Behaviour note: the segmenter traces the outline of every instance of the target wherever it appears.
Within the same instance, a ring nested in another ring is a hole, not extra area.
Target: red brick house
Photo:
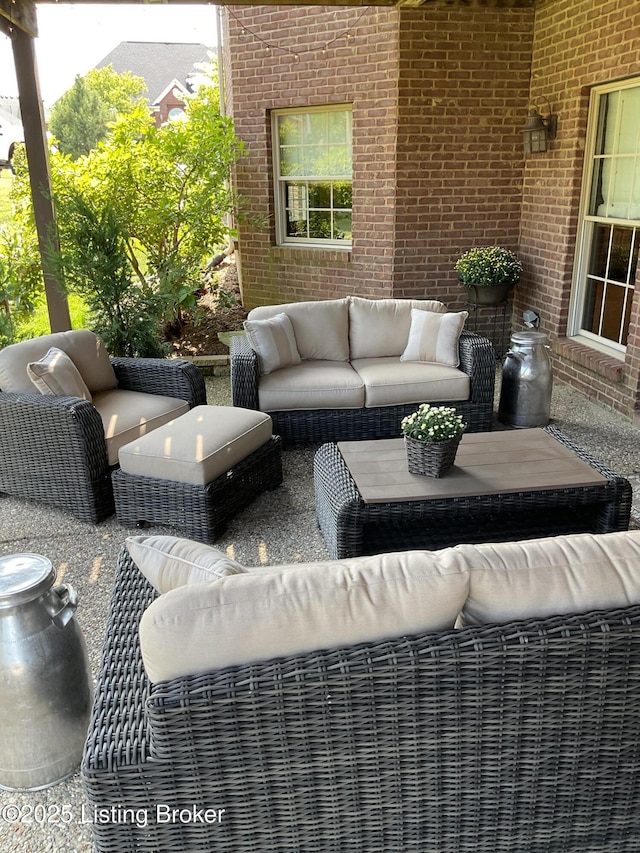
[[[640,4],[635,0],[499,0],[472,3],[459,0],[428,0],[422,5],[354,7],[231,6],[225,8],[225,88],[228,106],[248,151],[237,167],[236,185],[253,217],[239,226],[244,306],[346,295],[440,298],[452,308],[462,308],[467,298],[452,268],[458,255],[474,245],[499,244],[516,250],[526,267],[506,320],[511,329],[523,329],[522,311],[533,310],[552,339],[555,376],[629,416],[640,417],[640,299],[634,297],[640,236]],[[534,107],[545,120],[550,112],[557,117],[557,133],[545,150],[524,156],[522,127]],[[489,323],[480,310],[469,322]]]
[[[144,79],[147,90],[146,95],[158,126],[170,119],[184,114],[185,96],[193,90],[191,79],[198,71],[198,66],[208,61],[209,49],[203,44],[196,43],[142,42],[122,42],[96,65],[96,69],[110,66],[118,73],[128,72]]]

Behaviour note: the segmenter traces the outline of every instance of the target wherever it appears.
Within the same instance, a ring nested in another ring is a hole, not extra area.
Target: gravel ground
[[[140,532],[120,527],[114,517],[96,526],[80,523],[62,511],[3,496],[0,500],[0,555],[31,551],[48,556],[58,571],[58,582],[72,583],[78,594],[79,603],[76,618],[85,635],[93,673],[97,670],[116,558],[125,536]],[[320,560],[328,556],[315,522],[312,476],[313,447],[284,451],[284,484],[278,491],[262,495],[229,526],[223,539],[216,544],[246,566]],[[78,773],[55,786],[39,792],[0,792],[0,850],[4,853],[88,853],[92,850],[90,822]],[[552,421],[574,440],[585,447],[619,473],[631,479],[634,489],[634,517],[640,521],[640,429],[623,417],[585,400],[572,389],[555,383],[552,406]],[[216,375],[207,379],[208,403],[223,405],[230,404],[228,368],[216,368]],[[148,532],[175,532],[151,527]]]

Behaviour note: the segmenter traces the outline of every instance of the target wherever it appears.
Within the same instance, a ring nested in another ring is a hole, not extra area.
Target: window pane
[[[331,208],[331,183],[323,183],[321,184],[310,184],[309,189],[309,206],[315,208]]]
[[[627,228],[615,227],[613,230],[613,234],[608,274],[609,278],[621,283],[627,283],[633,231]]]
[[[303,133],[302,128],[302,117],[295,115],[286,115],[279,117],[278,121],[279,141],[281,145],[292,145],[299,144],[302,140]]]
[[[281,235],[298,240],[351,240],[352,172],[351,109],[311,109],[306,112],[286,113],[276,116],[277,141],[276,150],[276,171],[280,184],[276,196]]]
[[[592,251],[588,275],[605,278],[606,274],[609,245],[610,240],[611,226],[605,225],[597,225],[594,229],[594,233],[592,243]]]
[[[639,150],[640,118],[640,87],[620,91],[620,118],[615,146],[618,153],[627,154],[636,154]]]
[[[334,184],[334,207],[337,208],[342,209],[346,208],[351,209],[352,205],[352,184],[349,182],[345,182],[341,181]]]
[[[339,211],[334,214],[334,235],[336,239],[344,239],[351,240],[352,234],[352,220],[351,211]]]
[[[315,211],[310,213],[309,218],[309,236],[313,239],[323,238],[328,239],[332,239],[331,218],[331,212],[326,212]]]

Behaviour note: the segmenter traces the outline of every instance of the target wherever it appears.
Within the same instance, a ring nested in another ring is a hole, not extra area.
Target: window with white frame
[[[580,240],[574,283],[574,296],[572,316],[572,333],[595,346],[621,356],[625,351],[633,297],[640,242],[640,80],[599,87],[592,92],[584,176]]]
[[[301,244],[347,248],[351,245],[352,213],[352,112],[350,106],[342,105],[319,108],[277,110],[272,114],[273,132],[277,243],[282,244]]]

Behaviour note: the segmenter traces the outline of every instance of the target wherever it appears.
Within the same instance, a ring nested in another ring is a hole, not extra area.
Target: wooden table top
[[[440,478],[433,478],[408,472],[403,438],[391,439],[338,442],[338,447],[365,503],[383,503],[460,497],[598,485],[606,483],[606,478],[580,458],[571,450],[542,429],[522,429],[466,434],[462,438],[453,468]]]

